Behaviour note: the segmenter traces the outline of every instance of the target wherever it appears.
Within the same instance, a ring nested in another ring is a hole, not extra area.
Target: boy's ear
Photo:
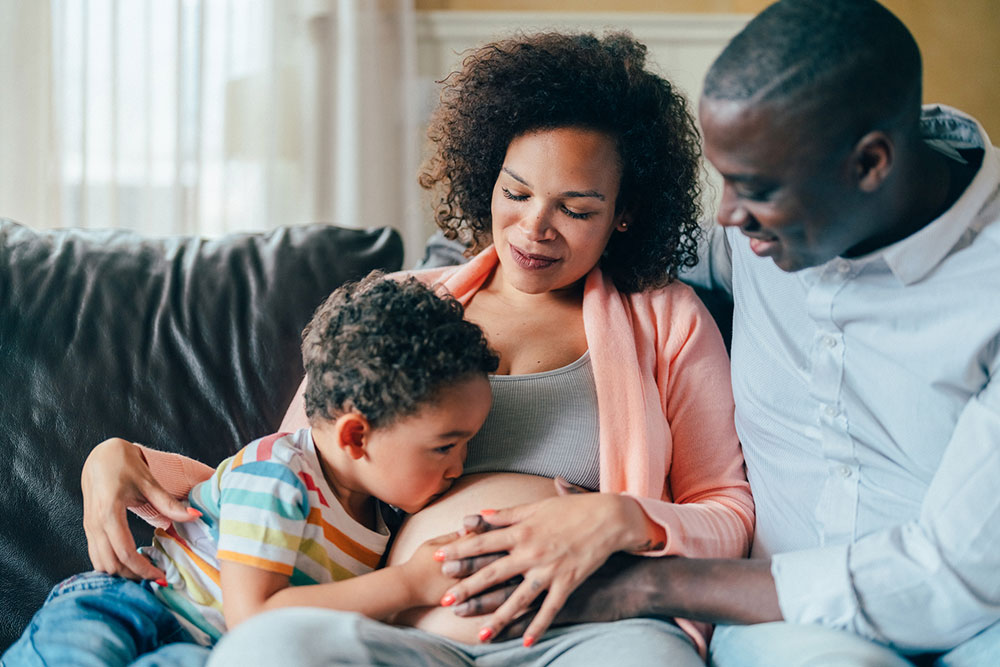
[[[364,457],[367,438],[370,431],[370,425],[364,416],[355,412],[347,412],[338,418],[334,425],[335,443],[352,458],[356,460]]]

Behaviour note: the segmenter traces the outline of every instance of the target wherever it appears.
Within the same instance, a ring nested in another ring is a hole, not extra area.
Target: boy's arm
[[[398,612],[415,607],[437,605],[444,592],[457,580],[441,574],[440,563],[434,560],[433,553],[441,546],[457,538],[458,532],[425,542],[406,563],[377,570],[341,581],[313,585],[289,586],[289,576],[225,559],[220,562],[220,573],[224,615],[229,630],[255,614],[273,609],[296,606],[320,607],[360,613],[376,620],[386,620]]]

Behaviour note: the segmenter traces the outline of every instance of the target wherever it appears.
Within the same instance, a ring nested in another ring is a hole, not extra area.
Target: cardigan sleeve
[[[209,478],[215,472],[213,468],[183,455],[156,450],[137,443],[148,465],[153,478],[171,495],[178,499],[186,498],[190,490],[197,484]],[[170,521],[164,517],[150,504],[128,508],[149,524],[164,529],[170,525]]]
[[[677,555],[724,558],[747,556],[754,526],[754,508],[734,421],[734,409],[728,357],[720,334],[709,313],[689,288],[675,289],[667,307],[655,300],[645,314],[652,319],[643,327],[657,339],[655,379],[661,406],[668,425],[671,440],[664,499],[636,498],[647,515],[664,529],[666,539],[663,548],[645,555]]]

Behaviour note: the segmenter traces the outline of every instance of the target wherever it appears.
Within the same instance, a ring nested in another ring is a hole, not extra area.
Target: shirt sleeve
[[[1000,493],[996,493],[1000,472],[1000,381],[994,379],[964,407],[926,494],[917,520],[862,537],[853,544],[774,555],[772,566],[782,612],[787,621],[837,626],[901,649],[928,651],[949,649],[1000,620]]]
[[[288,465],[272,460],[246,462],[223,472],[220,481],[220,504],[219,537],[217,555],[218,560],[236,562],[268,571],[291,576],[295,565],[310,510],[307,491],[294,464]]]
[[[733,292],[732,283],[732,251],[728,235],[722,226],[713,222],[706,228],[704,237],[699,244],[699,262],[693,267],[683,269],[680,276],[684,282],[707,289],[721,289],[731,296]]]

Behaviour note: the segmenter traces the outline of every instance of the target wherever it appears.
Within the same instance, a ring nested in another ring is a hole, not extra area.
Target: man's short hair
[[[803,103],[828,105],[830,115],[854,114],[861,131],[884,122],[917,121],[921,96],[921,61],[918,47],[909,31],[897,17],[874,0],[782,0],[762,11],[733,39],[713,64],[706,78],[703,93],[707,99],[748,101],[781,105]]]

